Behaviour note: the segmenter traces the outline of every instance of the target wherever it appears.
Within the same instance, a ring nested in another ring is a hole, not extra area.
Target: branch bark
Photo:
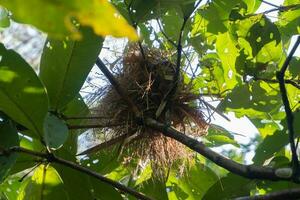
[[[245,165],[238,163],[219,154],[213,151],[207,147],[202,143],[182,133],[171,127],[161,123],[151,118],[147,118],[144,122],[146,126],[158,131],[162,133],[166,136],[172,138],[188,147],[193,150],[197,152],[213,162],[219,166],[224,168],[233,173],[244,177],[250,179],[261,179],[277,181],[278,180],[291,180],[292,178],[291,176],[287,177],[280,176],[277,172],[278,169],[271,168],[267,167],[262,167],[251,165]]]
[[[140,117],[140,115],[141,115],[139,110],[136,106],[128,96],[126,92],[125,92],[117,81],[101,60],[102,59],[98,58],[97,57],[96,64],[103,73],[105,76],[113,86],[118,93],[126,102],[132,111],[135,115],[136,117]]]
[[[66,167],[71,168],[80,172],[86,174],[95,178],[116,188],[125,193],[130,194],[135,197],[139,199],[146,200],[152,200],[151,198],[146,196],[143,194],[136,191],[129,187],[127,187],[117,182],[106,177],[91,170],[73,162],[57,157],[53,154],[37,152],[17,146],[6,149],[0,149],[0,155],[7,156],[12,153],[21,153],[29,155],[35,157],[44,158],[47,162],[60,164]]]
[[[293,173],[295,178],[297,179],[299,175],[299,164],[296,145],[295,144],[294,122],[294,117],[290,105],[285,84],[285,78],[284,80],[285,73],[292,58],[300,43],[300,36],[298,36],[297,40],[289,54],[280,70],[276,74],[277,79],[279,83],[280,90],[282,98],[282,102],[283,102],[286,115],[287,126],[289,134],[289,141],[291,149],[292,155],[292,159]]]

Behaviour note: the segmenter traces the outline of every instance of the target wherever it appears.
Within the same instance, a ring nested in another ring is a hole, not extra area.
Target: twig
[[[264,0],[260,0],[258,1],[262,1],[261,2],[274,7],[277,8],[281,7],[279,6],[278,6],[269,2],[268,2]]]
[[[171,101],[177,90],[180,77],[181,60],[182,54],[182,39],[185,26],[190,17],[200,4],[201,2],[201,0],[196,3],[194,11],[189,14],[188,16],[184,16],[183,22],[179,32],[179,36],[177,44],[177,54],[176,67],[174,76],[173,80],[173,84],[169,91],[167,92],[161,101],[156,113],[156,118],[158,118],[161,113],[170,107],[171,107],[172,101]],[[167,36],[167,40],[172,41],[168,38]],[[171,42],[172,45],[175,42]]]
[[[128,96],[127,94],[122,88],[114,77],[111,73],[107,68],[103,62],[98,58],[97,57],[96,64],[103,73],[105,76],[113,86],[117,92],[126,102],[129,107],[135,115],[137,118],[141,117],[140,111],[139,110],[136,106]]]
[[[252,80],[259,80],[264,81],[268,83],[279,83],[279,81],[274,79],[268,79],[256,77]],[[287,79],[289,80],[285,80],[283,81],[287,84],[289,84],[297,88],[298,89],[300,89],[300,86],[296,81],[292,80],[291,80]]]
[[[235,200],[282,200],[286,199],[291,200],[295,200],[300,198],[300,189],[298,188],[291,188],[293,189],[288,189],[280,191],[269,193],[264,195],[260,195],[250,196],[236,198]]]
[[[96,128],[100,128],[113,127],[125,125],[120,123],[118,124],[113,124],[107,123],[105,124],[96,124],[80,125],[68,125],[68,129],[87,129]]]
[[[47,162],[60,164],[66,167],[71,168],[80,172],[84,173],[97,179],[114,187],[125,193],[130,194],[139,199],[146,200],[151,200],[151,198],[146,196],[143,194],[136,191],[129,187],[127,187],[102,175],[95,172],[76,163],[57,157],[53,154],[37,152],[17,146],[16,147],[12,147],[8,149],[1,149],[0,151],[0,155],[5,155],[5,156],[15,152],[19,153],[23,153],[34,157],[39,157],[45,159]]]
[[[94,146],[78,154],[77,155],[77,156],[82,155],[90,154],[101,150],[104,148],[110,147],[111,146],[126,139],[128,136],[128,134],[124,134],[122,135],[107,141]]]
[[[287,91],[285,85],[285,78],[284,80],[285,73],[292,58],[300,43],[300,36],[298,36],[297,40],[294,45],[292,49],[281,68],[281,70],[276,73],[276,76],[278,80],[283,103],[286,114],[287,128],[288,128],[289,136],[289,141],[291,149],[292,155],[292,159],[293,173],[296,179],[299,174],[299,163],[297,153],[297,149],[296,149],[294,137],[295,137],[294,128],[294,123],[293,125],[294,118],[290,105],[287,94]]]
[[[253,16],[263,14],[265,15],[270,13],[273,12],[279,11],[282,12],[287,11],[293,9],[298,9],[300,5],[300,4],[296,4],[292,5],[286,6],[281,6],[268,10],[265,11],[260,13],[250,14],[246,16],[250,17],[248,16]]]
[[[89,120],[94,119],[108,119],[112,117],[108,116],[64,116],[63,119],[66,120],[81,120],[85,119]]]

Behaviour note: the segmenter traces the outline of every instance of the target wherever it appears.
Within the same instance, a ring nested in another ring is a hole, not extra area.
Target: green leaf
[[[93,199],[94,199],[92,193],[92,189],[91,185],[89,181],[89,177],[87,175],[80,173],[77,171],[73,169],[67,168],[63,166],[59,165],[55,165],[55,167],[59,173],[60,176],[64,184],[64,187],[70,199],[71,200]]]
[[[16,176],[9,176],[4,182],[0,184],[0,198],[2,200],[16,200],[18,196],[19,191],[22,183],[20,182],[20,178]],[[1,194],[6,198],[2,199],[1,196],[2,198]]]
[[[244,196],[248,196],[250,195],[250,191],[253,187],[254,183],[250,180],[231,173],[230,173],[225,177],[224,177],[219,180],[209,189],[205,195],[204,194],[203,200],[209,200],[214,199],[223,200],[232,199],[236,197]]]
[[[238,50],[235,43],[230,37],[229,33],[227,32],[223,34],[220,34],[217,38],[216,44],[216,48],[218,55],[221,60],[223,69],[223,74],[226,85],[228,89],[230,89],[234,87],[238,82],[237,81],[235,65],[235,62],[238,55]]]
[[[253,161],[257,164],[263,164],[265,160],[269,159],[271,157],[277,152],[288,144],[289,144],[289,138],[287,130],[286,120],[284,119],[282,125],[283,123],[283,130],[277,130],[274,134],[266,136],[262,143],[257,147],[255,155],[253,159]],[[300,112],[298,111],[293,113],[294,117],[294,126],[295,138],[300,136],[300,127],[299,123],[300,119]]]
[[[262,63],[264,58],[262,57],[270,57],[270,54],[273,58],[274,56],[275,55],[271,55],[276,51],[277,53],[277,49],[275,50],[272,49],[280,47],[281,43],[281,38],[280,33],[278,29],[275,24],[274,24],[267,18],[262,16],[261,20],[256,23],[252,26],[247,34],[246,40],[249,42],[252,48],[252,53],[253,57],[259,56],[258,57]],[[276,57],[277,61],[279,59],[281,55],[275,56]],[[263,50],[267,51],[265,52],[259,52]],[[278,51],[279,55],[282,51]]]
[[[186,173],[185,171],[183,175],[177,175],[178,172],[172,173],[171,173],[167,184],[169,191],[168,193],[170,200],[172,196],[176,195],[177,199],[186,199],[195,200],[202,199],[206,192],[218,179],[217,175],[209,168],[203,165],[203,164],[198,163],[192,166],[187,166]]]
[[[133,1],[129,1],[128,5],[129,4],[131,4],[131,14],[134,21],[134,22],[139,23],[155,18],[155,15],[152,13],[154,12],[156,7],[158,4],[158,2],[157,1],[149,0],[137,0]]]
[[[41,165],[37,168],[36,168],[32,177],[23,183],[18,197],[18,200],[42,200],[64,199],[68,200],[69,198],[64,188],[64,185],[59,175],[55,169],[49,165]]]
[[[6,28],[10,26],[10,20],[8,11],[4,8],[0,6],[0,27],[2,28]]]
[[[231,144],[237,147],[239,147],[239,144],[235,141],[233,136],[232,133],[225,129],[219,126],[212,124],[208,130],[208,135],[204,138],[207,139],[210,143],[207,144],[207,146],[214,146],[212,147],[220,146],[226,144]]]
[[[44,127],[44,138],[46,143],[49,148],[53,149],[57,149],[61,147],[66,141],[68,137],[68,128],[64,121],[60,119],[54,115],[50,113],[49,112],[45,120]]]
[[[44,87],[40,81],[38,77],[30,66],[24,61],[20,55],[11,50],[7,50],[1,43],[0,46],[0,54],[1,58],[0,63],[0,109],[12,119],[34,132],[36,136],[43,136],[43,127],[44,119],[48,111],[48,100],[46,92]]]
[[[111,35],[118,37],[123,37],[127,36],[133,40],[139,39],[133,27],[129,26],[125,19],[119,15],[115,8],[107,1],[89,0],[82,1],[78,0],[50,1],[29,0],[24,3],[19,0],[0,0],[0,5],[2,5],[8,9],[13,13],[13,19],[19,22],[33,25],[42,31],[48,33],[50,37],[54,37],[57,39],[62,39],[67,36],[70,36],[74,39],[79,39],[81,35],[78,31],[74,19],[79,21],[79,23],[85,26],[89,26],[93,28],[95,33],[102,36]]]
[[[236,116],[239,117],[246,116],[250,118],[258,119],[273,120],[279,119],[280,121],[284,116],[284,112],[280,109],[282,105],[281,103],[281,99],[280,95],[277,90],[263,82],[257,81],[252,84],[248,84],[240,85],[233,89],[233,90],[222,102],[219,109],[225,109],[225,107],[227,111],[234,111]]]
[[[110,199],[123,199],[119,193],[113,187],[98,180],[82,173],[78,173],[76,170],[68,168],[64,166],[55,164],[55,167],[59,173],[64,183],[65,187],[70,199],[74,200],[91,199],[97,199],[101,200]],[[71,161],[76,163],[76,157],[68,152],[63,148],[57,152],[59,156],[63,158]]]
[[[169,39],[176,43],[177,43],[179,37],[180,31],[181,28],[183,23],[183,19],[181,15],[175,9],[171,9],[160,19],[162,19],[162,23],[165,34],[167,35]]]
[[[300,77],[300,57],[293,57],[291,61],[290,62],[289,67],[289,71],[294,79],[295,78],[298,77],[296,76]]]
[[[9,156],[5,155],[1,155],[1,150],[9,148],[13,146],[19,146],[19,140],[17,131],[15,127],[12,122],[8,119],[5,118],[0,115],[0,184],[5,179],[8,174],[10,170],[14,165],[16,161],[17,157],[17,154],[15,153],[10,154]]]
[[[22,171],[30,168],[36,165],[36,158],[35,160],[32,156],[25,154],[19,154],[17,158],[16,162],[10,171],[10,174],[15,174]],[[45,150],[45,148],[42,143],[38,140],[34,138],[30,138],[22,136],[20,136],[20,147],[22,147],[33,151],[40,152],[44,150]]]
[[[147,180],[138,185],[138,191],[140,191],[148,196],[154,198],[152,199],[161,200],[168,200],[168,196],[166,187],[165,183],[161,180],[156,179],[152,178],[151,178]]]
[[[89,114],[89,109],[88,107],[79,93],[71,102],[67,104],[67,105],[63,111],[63,115],[69,117],[75,116],[84,117]],[[77,151],[77,149],[78,135],[79,135],[85,131],[86,130],[69,130],[68,138],[64,145],[63,144],[63,148],[70,152],[72,155],[76,155]],[[83,124],[86,122],[83,120],[78,119],[80,120],[75,119],[77,120],[68,120],[68,125],[76,125]]]
[[[92,177],[90,177],[91,184],[94,189],[93,191],[94,199],[101,199],[105,200],[108,199],[119,200],[123,200],[122,196],[121,195],[115,188],[110,185],[106,183],[104,183],[99,180]]]
[[[40,76],[47,89],[51,108],[55,110],[61,110],[77,95],[83,84],[88,74],[96,61],[96,60],[102,47],[103,38],[96,36],[90,28],[82,27],[83,39],[80,41],[75,41],[69,40],[61,41],[49,39],[44,48],[41,60],[40,72]]]
[[[300,8],[299,1],[297,0],[285,0],[283,4],[285,6],[293,5],[297,5],[295,8],[287,10],[288,11],[283,12],[279,12],[278,21],[277,23],[282,34],[283,35],[290,40],[291,37],[300,33]]]

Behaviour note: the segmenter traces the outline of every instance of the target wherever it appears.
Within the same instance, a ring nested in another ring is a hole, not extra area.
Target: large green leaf
[[[283,126],[284,126],[283,130],[277,130],[274,134],[266,136],[264,140],[259,145],[256,150],[256,153],[253,159],[253,161],[257,164],[263,164],[265,160],[269,159],[271,157],[277,152],[284,147],[289,144],[289,137],[288,132],[286,128],[287,126],[285,121],[282,122]],[[300,112],[294,112],[294,125],[295,137],[300,137],[300,126],[299,122],[300,118]]]
[[[239,87],[234,88],[232,92],[223,100],[221,104],[220,109],[225,109],[229,111],[234,111],[237,117],[246,116],[250,118],[270,120],[282,119],[284,116],[284,112],[280,109],[282,105],[281,104],[281,98],[277,90],[265,83],[257,81],[252,84],[246,84],[237,86]]]
[[[204,194],[203,200],[209,200],[214,199],[223,200],[232,199],[236,197],[244,196],[248,196],[250,195],[250,191],[253,187],[254,186],[254,182],[245,178],[229,173],[227,176],[222,178],[215,182],[215,184],[209,189],[205,195]]]
[[[272,23],[268,18],[264,17],[261,18],[261,19],[250,28],[247,34],[246,39],[250,44],[252,48],[252,56],[255,57],[257,56],[257,59],[262,62],[265,62],[269,60],[272,61],[280,59],[282,51],[281,50],[281,38],[280,33],[278,29],[275,24]]]
[[[17,176],[9,176],[4,182],[0,184],[0,199],[3,200],[13,200],[17,199],[20,188],[22,183],[20,182],[20,178]],[[4,196],[3,198],[1,195],[1,193]]]
[[[15,127],[11,121],[5,118],[2,118],[0,114],[0,151],[1,153],[1,149],[5,149],[14,146],[18,146],[19,144],[19,140],[17,131]],[[0,183],[4,180],[15,163],[17,158],[17,155],[18,154],[14,153],[9,155],[1,155],[0,153]]]
[[[300,8],[299,1],[297,0],[285,0],[283,4],[285,6],[298,5],[291,9],[290,9],[284,12],[280,12],[279,14],[278,21],[277,23],[282,34],[283,35],[290,39],[291,36],[295,35],[300,33]]]
[[[86,27],[82,27],[83,39],[80,41],[67,40],[63,41],[53,40],[49,39],[44,48],[41,60],[40,76],[47,89],[50,101],[51,108],[55,110],[60,110],[76,96],[81,88],[88,74],[96,61],[102,46],[103,39],[95,35],[91,29]]]
[[[49,148],[53,149],[57,149],[61,147],[66,141],[68,137],[68,128],[64,121],[60,119],[54,115],[50,113],[49,113],[46,118],[45,120],[44,127],[44,138],[46,143]]]
[[[177,175],[178,172],[170,174],[167,185],[169,190],[168,194],[170,200],[174,195],[178,199],[186,199],[195,200],[202,199],[206,192],[218,179],[217,175],[209,168],[199,163],[198,163],[192,166],[187,166],[186,173],[185,171],[183,175]]]
[[[238,50],[235,43],[230,37],[229,33],[227,32],[223,34],[220,34],[217,38],[216,44],[216,48],[218,55],[221,60],[223,69],[223,77],[225,81],[227,88],[233,88],[237,83],[236,71],[235,66],[235,62],[238,55]]]
[[[10,174],[14,174],[30,168],[36,165],[36,159],[29,155],[25,154],[19,154],[17,158],[16,162],[10,171]],[[20,136],[20,146],[27,149],[38,152],[43,152],[41,151],[45,150],[45,146],[38,140],[34,138],[24,137],[26,136]]]
[[[64,185],[59,175],[55,169],[49,165],[41,165],[37,168],[36,168],[32,177],[23,183],[18,197],[18,200],[44,200],[63,199],[68,200],[69,198],[64,188]]]
[[[89,181],[89,177],[88,176],[77,171],[60,165],[55,165],[55,167],[59,173],[63,181],[65,189],[68,195],[71,200],[94,199],[93,198],[92,189],[91,185]]]
[[[68,103],[64,110],[62,111],[65,116],[70,117],[75,116],[80,117],[84,117],[89,114],[89,109],[88,107],[79,93],[72,101]],[[78,135],[82,133],[87,130],[81,129],[79,130],[69,130],[69,132],[67,140],[63,146],[63,148],[70,152],[72,155],[76,155],[77,151],[77,145]],[[85,121],[81,119],[77,119],[75,120],[67,120],[67,124],[70,125],[78,125],[83,124],[86,122]]]
[[[12,119],[21,124],[32,131],[37,135],[42,136],[43,132],[43,127],[44,119],[47,113],[48,109],[48,100],[46,92],[44,87],[40,81],[38,77],[30,66],[24,61],[20,55],[11,50],[7,50],[1,43],[0,46],[0,54],[1,58],[0,63],[0,109],[8,115]]]
[[[123,200],[123,199],[120,193],[114,188],[106,183],[104,183],[100,181],[99,180],[92,177],[90,177],[90,181],[93,189],[94,198],[96,199],[103,200],[109,199],[118,200]]]
[[[204,138],[207,139],[209,142],[205,145],[215,147],[220,146],[226,144],[231,144],[237,147],[239,147],[238,143],[235,141],[233,135],[227,130],[219,126],[215,125],[212,124],[208,130],[208,133],[206,137]]]
[[[92,27],[97,34],[102,36],[109,35],[120,37],[128,36],[130,38],[136,40],[137,36],[133,27],[129,26],[124,18],[118,14],[115,8],[106,0],[87,0],[83,1],[79,0],[49,1],[29,0],[25,3],[21,0],[0,0],[0,5],[2,5],[11,11],[15,20],[19,22],[33,25],[49,34],[50,36],[62,39],[67,36],[78,39],[80,35],[76,27],[76,23],[74,23],[74,19],[78,20],[80,24]]]
[[[59,173],[64,183],[67,192],[71,200],[92,199],[97,199],[101,200],[112,199],[120,200],[123,199],[119,193],[111,186],[85,174],[79,172],[73,169],[71,169],[61,165],[55,165],[55,167]],[[59,150],[58,155],[63,158],[71,161],[76,162],[76,157],[71,154],[63,148]]]

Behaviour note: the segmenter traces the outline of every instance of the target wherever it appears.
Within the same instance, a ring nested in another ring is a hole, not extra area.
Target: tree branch
[[[166,136],[172,138],[181,143],[205,157],[221,167],[222,167],[233,173],[244,177],[250,179],[257,179],[274,180],[272,181],[281,180],[292,180],[292,175],[284,175],[280,173],[283,169],[276,169],[268,167],[262,167],[251,165],[245,165],[238,163],[219,154],[206,147],[203,143],[196,140],[178,131],[177,130],[150,118],[144,120],[145,126],[149,127],[162,133]],[[297,179],[292,181],[297,182]],[[291,170],[287,169],[288,171]]]
[[[120,126],[125,125],[121,123],[117,124],[113,124],[107,123],[105,124],[95,124],[79,125],[68,125],[68,129],[84,129],[99,128],[106,128]]]
[[[294,189],[289,189],[276,192],[269,193],[265,195],[261,195],[249,196],[236,198],[235,200],[282,200],[286,199],[291,200],[295,200],[300,198],[300,189],[296,188],[292,188]]]
[[[297,40],[294,45],[292,49],[281,68],[281,70],[276,73],[277,81],[278,79],[281,94],[282,98],[282,102],[283,102],[286,115],[287,126],[289,134],[289,141],[291,149],[292,154],[292,158],[293,174],[295,178],[298,178],[299,172],[299,163],[298,158],[297,151],[294,138],[295,135],[294,130],[294,118],[290,105],[287,94],[287,91],[285,85],[285,78],[284,80],[285,73],[292,58],[300,43],[300,36],[298,36]]]
[[[115,89],[120,96],[124,99],[129,107],[138,119],[141,115],[139,110],[136,106],[128,96],[127,94],[122,88],[114,77],[101,60],[102,59],[98,58],[97,57],[96,64]]]
[[[151,200],[151,198],[146,196],[143,194],[136,191],[129,187],[127,187],[119,183],[93,171],[80,165],[70,161],[57,157],[53,154],[37,152],[17,146],[6,149],[0,149],[0,155],[7,156],[11,154],[12,153],[22,153],[35,157],[44,158],[47,162],[60,164],[66,167],[71,168],[95,178],[116,188],[125,193],[130,194],[135,197],[139,199],[146,200]]]

